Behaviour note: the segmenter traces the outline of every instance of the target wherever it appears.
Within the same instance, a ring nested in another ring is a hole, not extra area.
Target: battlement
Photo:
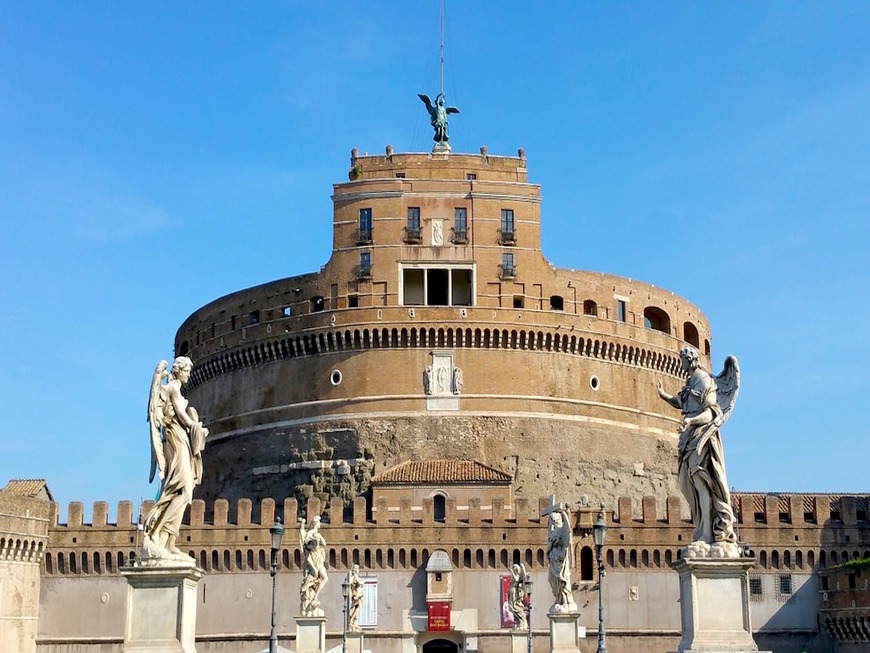
[[[442,154],[424,153],[394,153],[392,146],[387,144],[384,155],[359,154],[357,147],[352,150],[348,177],[350,181],[360,181],[370,179],[380,179],[401,178],[473,181],[507,181],[525,183],[527,179],[525,151],[520,147],[516,157],[489,155],[487,148],[482,146],[479,154],[461,153]]]
[[[227,499],[217,499],[208,512],[204,500],[194,500],[185,521],[188,528],[243,528],[271,526],[277,514],[287,524],[296,524],[298,517],[319,515],[324,525],[329,527],[428,526],[436,523],[449,526],[511,525],[524,527],[541,523],[549,499],[541,497],[535,504],[524,498],[518,498],[510,505],[500,496],[482,496],[470,500],[466,506],[456,506],[456,499],[446,498],[444,517],[436,519],[433,498],[424,499],[422,515],[411,507],[410,500],[391,506],[384,497],[372,506],[365,497],[357,497],[348,509],[336,501],[326,505],[320,497],[312,497],[303,506],[295,499],[286,499],[279,508],[271,497],[259,502],[259,518],[253,518],[253,500],[241,497],[232,507]],[[731,496],[738,525],[779,528],[782,524],[818,526],[828,523],[869,528],[870,495],[737,493]],[[618,527],[669,526],[684,526],[689,516],[682,497],[668,496],[663,512],[654,496],[639,498],[619,497],[615,505],[604,508],[608,522]],[[117,519],[113,524],[108,521],[108,504],[102,501],[94,502],[91,522],[83,522],[84,504],[76,501],[68,503],[66,523],[61,521],[58,504],[53,503],[50,520],[53,529],[92,529],[129,528],[136,524],[133,502],[124,500],[117,503]],[[599,512],[595,509],[574,505],[571,511],[574,515]],[[144,501],[141,508],[141,515],[146,515],[154,501]]]

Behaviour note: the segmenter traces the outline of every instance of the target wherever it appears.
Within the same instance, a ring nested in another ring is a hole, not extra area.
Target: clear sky
[[[346,180],[350,151],[423,151],[432,147],[428,117],[416,94],[438,91],[438,2],[410,2],[266,2],[258,3],[0,2],[0,408],[0,482],[12,477],[45,477],[59,502],[132,499],[152,496],[145,411],[151,374],[159,358],[171,358],[175,329],[200,305],[234,290],[320,268],[331,248],[331,183]],[[448,100],[462,110],[450,123],[454,151],[513,155],[525,147],[530,181],[542,184],[542,247],[556,266],[605,271],[643,280],[674,291],[698,305],[712,324],[715,373],[728,353],[738,356],[743,374],[740,398],[723,434],[729,481],[740,490],[869,492],[867,407],[870,213],[870,3],[705,3],[448,2],[446,7],[445,84]]]

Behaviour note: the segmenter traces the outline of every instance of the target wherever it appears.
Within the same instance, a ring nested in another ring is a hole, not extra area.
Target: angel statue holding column
[[[454,113],[459,114],[458,108],[451,106],[449,107],[445,106],[445,97],[443,92],[437,95],[434,105],[426,94],[418,94],[418,96],[425,105],[430,116],[430,123],[434,129],[434,135],[433,140],[439,144],[447,144],[449,139],[448,134],[448,123],[447,116]]]
[[[144,526],[145,534],[141,555],[143,561],[164,559],[193,563],[192,559],[177,547],[177,539],[184,512],[192,500],[194,487],[202,481],[202,453],[208,433],[195,410],[182,395],[181,389],[188,380],[192,369],[192,360],[182,355],[175,359],[169,372],[167,361],[161,360],[153,374],[148,404],[147,418],[150,426],[151,458],[150,482],[158,475],[162,485],[156,502],[147,515]]]
[[[740,375],[736,358],[732,356],[726,358],[723,372],[714,377],[701,367],[700,354],[695,348],[688,346],[680,351],[681,367],[688,376],[682,389],[674,396],[663,391],[661,380],[657,381],[657,389],[660,397],[674,407],[681,410],[683,417],[678,445],[679,477],[680,488],[689,505],[694,526],[693,543],[685,548],[684,557],[739,557],[740,553],[733,527],[734,520],[726,475],[720,429],[732,412],[738,394]]]

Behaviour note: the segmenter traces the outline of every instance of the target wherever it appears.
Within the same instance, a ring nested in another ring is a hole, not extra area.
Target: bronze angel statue
[[[148,404],[148,421],[150,425],[151,459],[150,483],[157,474],[162,484],[159,494],[145,521],[145,536],[141,559],[176,559],[193,562],[177,546],[176,542],[185,509],[191,503],[194,487],[200,483],[202,475],[202,453],[208,432],[203,426],[195,409],[190,406],[181,392],[182,386],[188,381],[192,367],[192,361],[183,355],[175,359],[169,372],[167,361],[160,361],[153,375]]]
[[[428,96],[424,94],[418,94],[418,96],[425,105],[430,116],[430,123],[434,129],[434,135],[433,140],[439,144],[445,144],[449,141],[448,132],[448,123],[447,116],[454,113],[459,114],[459,109],[453,106],[445,107],[445,97],[443,93],[439,93],[433,106],[433,104]]]
[[[733,516],[729,488],[726,477],[723,450],[719,430],[731,414],[738,394],[740,376],[737,360],[732,355],[726,358],[723,371],[715,378],[701,367],[699,351],[688,346],[680,351],[681,367],[689,375],[683,387],[675,396],[664,392],[661,381],[656,382],[660,398],[682,411],[683,417],[678,446],[679,476],[680,487],[689,505],[694,526],[693,542],[687,554],[699,557],[737,557],[739,553],[733,528]]]

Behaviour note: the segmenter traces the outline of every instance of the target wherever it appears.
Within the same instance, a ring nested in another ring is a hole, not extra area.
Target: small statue
[[[430,116],[430,123],[434,129],[434,135],[433,139],[437,144],[442,145],[447,144],[449,139],[448,134],[448,124],[447,115],[454,113],[459,114],[458,108],[451,106],[445,108],[445,98],[443,93],[439,93],[433,106],[429,97],[424,94],[418,94],[418,96],[424,103]]]
[[[358,617],[363,597],[362,582],[359,575],[359,564],[354,564],[352,568],[348,573],[347,580],[349,587],[348,594],[349,604],[347,629],[351,632],[358,632],[361,630],[358,623]]]
[[[675,396],[664,392],[660,379],[656,383],[659,396],[671,405],[681,410],[683,417],[678,446],[679,474],[680,488],[688,503],[695,528],[692,543],[685,550],[685,557],[739,557],[739,552],[734,531],[730,494],[726,478],[723,452],[719,429],[729,417],[734,407],[739,387],[739,369],[736,358],[732,356],[726,358],[723,372],[714,378],[701,367],[699,351],[687,346],[680,351],[681,367],[689,375],[683,387]]]
[[[519,564],[514,564],[511,569],[512,580],[508,592],[508,607],[514,622],[513,630],[525,631],[528,630],[528,623],[526,615],[526,595],[525,584],[528,573],[523,563]]]
[[[177,547],[177,538],[185,510],[192,501],[194,487],[202,481],[202,454],[208,432],[203,426],[195,409],[190,406],[180,390],[188,380],[192,369],[192,362],[188,357],[180,356],[175,359],[169,372],[167,360],[160,360],[153,374],[148,404],[147,417],[150,427],[151,459],[150,483],[158,475],[161,487],[157,500],[147,515],[144,526],[145,534],[140,559],[146,563],[170,560],[194,565],[194,560]]]
[[[550,609],[550,613],[558,613],[577,612],[577,607],[572,595],[570,574],[571,564],[572,541],[570,521],[566,510],[559,508],[552,511],[549,516],[547,554],[549,563],[548,580],[555,599],[554,603]]]
[[[424,368],[423,375],[423,384],[424,394],[428,395],[432,395],[432,385],[433,369],[431,365]]]
[[[319,516],[315,516],[307,530],[305,518],[299,518],[299,541],[303,556],[303,578],[300,589],[301,607],[301,616],[323,616],[323,610],[319,607],[320,603],[318,597],[328,579],[326,569],[326,543],[319,531],[321,521]]]
[[[458,367],[454,367],[453,372],[453,394],[457,395],[461,394],[464,382],[462,369]]]

